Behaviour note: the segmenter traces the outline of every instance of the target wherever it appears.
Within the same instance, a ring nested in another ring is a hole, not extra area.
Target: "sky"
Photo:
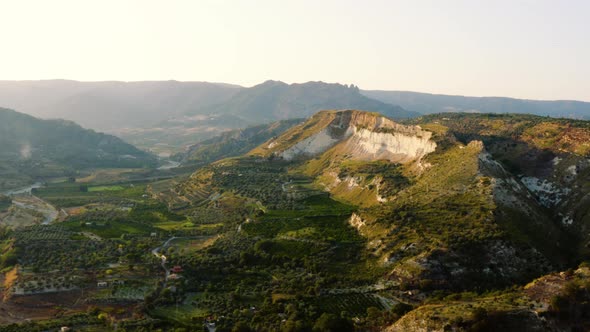
[[[590,0],[475,0],[471,1],[447,0],[362,0],[253,0],[247,1],[163,0],[0,0],[0,80],[72,79],[86,81],[119,80],[127,81],[165,80],[222,82],[250,86],[272,79],[291,83],[311,81],[337,82],[356,85],[363,89],[400,90],[476,96],[505,96],[534,99],[570,99],[590,101]]]

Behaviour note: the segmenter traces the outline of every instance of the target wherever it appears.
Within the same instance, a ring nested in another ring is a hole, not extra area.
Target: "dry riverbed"
[[[65,218],[65,212],[56,210],[56,208],[39,198],[34,196],[22,195],[12,197],[13,201],[13,205],[5,212],[0,215],[0,223],[14,228],[38,224],[48,224],[56,220]]]

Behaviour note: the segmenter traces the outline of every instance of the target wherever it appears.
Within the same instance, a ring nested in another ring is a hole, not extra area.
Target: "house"
[[[103,282],[98,282],[97,285],[98,288],[103,288],[108,286],[108,283],[105,281],[101,281]]]
[[[118,285],[124,285],[125,281],[123,280],[115,280],[111,283],[113,284]]]
[[[183,271],[182,267],[178,265],[174,266],[171,270],[172,273],[179,273]]]
[[[63,326],[60,328],[60,332],[67,332],[72,330],[67,326]]]
[[[209,332],[215,332],[216,330],[216,324],[213,322],[208,322],[206,323],[205,324],[205,325],[207,328]]]
[[[176,280],[180,278],[180,276],[176,274],[170,274],[167,279],[170,280]]]
[[[156,237],[157,235],[157,233],[155,232],[153,232],[149,235],[152,237]]]

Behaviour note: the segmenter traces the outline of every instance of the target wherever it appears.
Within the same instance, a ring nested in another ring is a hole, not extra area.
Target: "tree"
[[[282,325],[281,330],[283,332],[296,332],[303,331],[307,330],[305,325],[304,325],[303,321],[299,320],[293,320],[289,319]]]
[[[351,321],[341,318],[333,314],[323,313],[316,321],[313,327],[313,332],[337,332],[354,331],[354,327]]]
[[[374,323],[378,323],[382,315],[381,311],[378,308],[374,307],[370,307],[366,309],[367,315],[367,321],[368,321],[374,325],[378,325]]]
[[[238,321],[234,326],[231,331],[234,332],[248,332],[252,331],[248,325],[244,322],[242,321]]]
[[[12,203],[12,199],[8,196],[1,194],[0,195],[0,205],[3,204],[10,204]]]

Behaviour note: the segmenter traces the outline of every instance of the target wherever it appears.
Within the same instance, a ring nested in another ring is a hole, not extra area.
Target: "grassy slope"
[[[246,153],[271,138],[280,134],[302,120],[295,119],[293,120],[285,120],[263,125],[234,130],[220,135],[189,147],[187,152],[174,156],[175,159],[180,160],[185,163],[198,162],[205,162],[210,163],[225,158],[238,156]]]
[[[569,193],[560,203],[548,209],[544,207],[536,208],[543,214],[558,228],[563,226],[564,215],[574,219],[574,225],[566,230],[570,238],[560,238],[554,235],[560,231],[546,232],[535,228],[538,223],[526,223],[527,218],[517,211],[506,209],[502,212],[517,224],[520,233],[529,234],[537,237],[536,243],[543,243],[549,237],[551,243],[562,243],[561,251],[566,252],[575,259],[579,257],[590,257],[590,252],[585,245],[589,238],[586,231],[590,226],[590,211],[586,207],[590,194],[590,170],[587,160],[590,155],[590,122],[566,119],[556,119],[531,115],[511,114],[506,115],[494,114],[466,114],[447,113],[427,116],[414,121],[418,123],[434,123],[438,126],[445,126],[464,143],[474,139],[483,141],[487,151],[509,171],[514,177],[529,176],[547,180]],[[566,247],[573,247],[571,243],[580,243],[576,253],[570,253]]]

